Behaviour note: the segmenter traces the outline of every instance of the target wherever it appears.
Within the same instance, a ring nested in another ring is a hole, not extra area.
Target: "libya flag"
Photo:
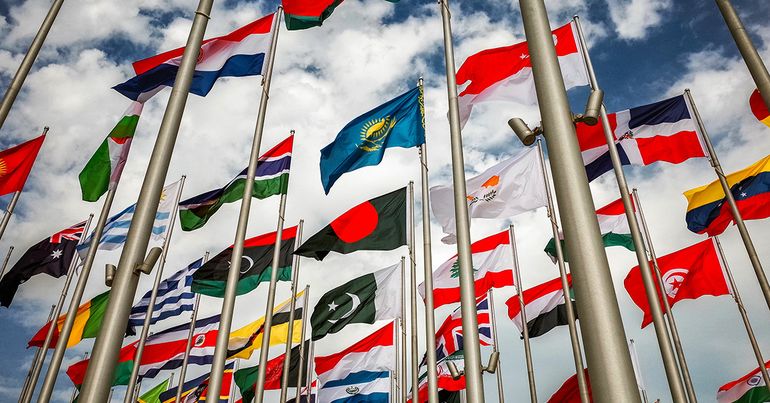
[[[84,201],[97,201],[110,187],[115,185],[119,179],[128,156],[132,139],[134,135],[143,107],[143,103],[133,101],[120,120],[87,163],[79,175],[82,197]]]
[[[337,333],[350,323],[361,323],[372,324],[379,320],[389,320],[399,316],[401,308],[401,288],[400,263],[389,267],[351,280],[344,284],[325,293],[316,305],[311,317],[312,335],[313,341],[318,340],[330,333]]]
[[[328,225],[305,242],[294,252],[298,255],[323,260],[331,251],[346,254],[361,250],[392,250],[406,244],[406,187],[359,204],[334,220]]]
[[[344,0],[282,0],[282,4],[284,8],[286,26],[288,30],[298,30],[321,26],[326,19],[331,16],[336,7],[341,4]],[[398,2],[398,0],[387,0],[391,2]]]
[[[74,324],[67,343],[68,348],[78,344],[82,339],[89,338],[95,338],[98,334],[109,300],[110,290],[96,296],[79,307],[74,320]],[[28,343],[28,347],[42,347],[49,329],[52,324],[49,322],[39,330]],[[55,327],[52,341],[48,348],[55,348],[58,340],[59,334],[66,318],[66,314],[59,317],[54,324]]]
[[[236,290],[238,296],[252,291],[262,282],[270,282],[272,263],[276,240],[276,231],[245,240],[242,259],[240,275]],[[198,293],[214,297],[223,297],[225,290],[233,249],[232,245],[211,259],[193,274],[192,291]],[[294,251],[297,226],[283,229],[278,264],[278,273],[277,277],[279,281],[291,281],[292,252]]]
[[[289,363],[289,370],[287,387],[298,387],[297,381],[301,375],[300,385],[306,385],[306,380],[307,368],[309,360],[309,341],[305,340],[302,355],[302,365],[300,368],[300,351],[301,345],[297,345],[290,350]],[[251,402],[254,396],[259,368],[258,364],[256,366],[240,369],[235,372],[234,379],[236,384],[240,390],[244,402]],[[283,367],[285,359],[285,353],[268,361],[266,365],[264,390],[280,390],[283,373]]]

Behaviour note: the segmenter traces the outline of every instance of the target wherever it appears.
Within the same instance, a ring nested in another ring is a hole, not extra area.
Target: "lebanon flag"
[[[565,381],[557,391],[549,398],[548,403],[579,403],[582,401],[580,397],[580,392],[577,377],[577,373]],[[589,398],[593,401],[592,396],[588,370],[584,368],[584,372],[586,380]]]
[[[532,104],[537,102],[534,80],[527,41],[509,46],[485,50],[468,57],[458,71],[456,77],[458,86],[471,82],[459,93],[459,103],[461,124],[463,127],[469,118],[474,104],[497,101],[505,101]],[[587,86],[589,83],[583,60],[577,45],[576,30],[571,22],[553,31],[553,38],[566,89],[578,86]]]
[[[312,236],[297,249],[294,254],[312,258],[321,261],[332,251],[344,254],[350,253],[360,250],[392,250],[406,244],[406,187],[359,204],[338,217],[317,233]]]
[[[657,258],[660,274],[665,287],[665,293],[671,306],[681,300],[692,299],[707,295],[715,296],[728,295],[730,291],[725,280],[723,269],[713,239],[709,238],[703,241],[673,253]],[[641,327],[643,328],[650,324],[652,320],[639,266],[634,266],[624,280],[624,285],[633,302],[642,310],[644,315]],[[660,292],[656,281],[656,289]],[[653,263],[649,262],[651,268]]]
[[[751,372],[739,379],[726,384],[719,388],[717,394],[717,399],[718,403],[730,403],[734,402],[747,403],[760,403],[770,401],[770,393],[761,373],[760,368],[756,368]],[[770,369],[770,360],[764,364],[767,369]]]
[[[523,291],[523,296],[527,326],[529,337],[535,337],[543,335],[555,327],[568,324],[567,311],[560,277]],[[519,330],[523,332],[521,311],[518,295],[515,295],[506,301],[509,316]],[[571,287],[571,275],[567,274],[568,283]]]
[[[473,243],[471,247],[475,285],[475,295],[477,299],[485,294],[492,288],[499,288],[514,285],[512,268],[513,262],[508,229]],[[460,302],[459,267],[457,254],[443,264],[433,273],[434,283],[434,306],[437,308],[443,305]],[[422,282],[419,286],[419,291],[423,299],[425,298],[425,286]]]
[[[765,125],[770,126],[770,112],[764,102],[758,89],[752,93],[749,101],[752,112],[758,120],[765,124]]]
[[[45,134],[38,137],[0,152],[0,196],[19,191],[21,191],[31,170],[45,138]]]

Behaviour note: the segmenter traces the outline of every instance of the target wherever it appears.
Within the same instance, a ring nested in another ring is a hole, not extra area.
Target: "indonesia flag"
[[[660,161],[677,164],[689,159],[706,156],[706,149],[697,131],[696,123],[684,95],[680,95],[672,98],[608,115],[608,121],[613,133],[613,139],[623,165],[647,165]],[[589,126],[583,123],[576,123],[577,135],[589,181],[593,180],[613,169],[602,125]]]
[[[466,123],[475,104],[487,102],[503,101],[536,104],[537,100],[528,44],[523,42],[509,46],[485,50],[468,57],[457,72],[456,78],[458,87],[468,83],[461,91],[459,98],[460,118],[462,127]],[[569,23],[553,31],[553,38],[566,89],[589,84],[573,23]]]
[[[560,277],[523,291],[523,297],[525,308],[526,323],[529,337],[541,336],[557,326],[568,324],[567,313],[561,278]],[[521,307],[518,295],[515,295],[506,302],[509,316],[519,330],[523,332]],[[571,276],[567,275],[568,283],[571,287]]]
[[[514,285],[512,267],[513,269],[513,261],[508,230],[506,230],[473,243],[471,247],[475,285],[475,294],[476,298],[483,296],[492,288],[499,288]],[[458,257],[456,255],[443,264],[433,273],[434,283],[434,304],[435,308],[460,301],[459,268]],[[419,291],[423,299],[425,298],[425,286],[422,282],[419,286]]]
[[[271,32],[275,15],[273,13],[223,36],[203,41],[197,61],[190,89],[191,93],[205,97],[219,77],[239,77],[263,74],[264,63],[271,43]],[[132,63],[137,76],[112,88],[134,101],[145,102],[165,86],[173,86],[185,48],[183,47]]]

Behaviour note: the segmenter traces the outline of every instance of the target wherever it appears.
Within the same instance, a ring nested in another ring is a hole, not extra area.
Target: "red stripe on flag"
[[[282,141],[265,153],[258,159],[263,160],[273,157],[281,156],[292,153],[294,137],[294,135],[291,135]]]
[[[328,356],[318,357],[314,361],[316,366],[315,370],[316,374],[320,375],[327,372],[332,369],[343,359],[349,354],[367,352],[373,348],[379,346],[392,346],[394,343],[394,326],[392,321],[385,325],[385,326],[344,350]]]
[[[266,246],[270,246],[274,245],[277,236],[277,232],[273,232],[261,235],[248,239],[244,241],[244,247]],[[297,225],[293,227],[285,228],[282,231],[282,241],[285,241],[296,238]],[[229,248],[233,248],[232,244]]]
[[[596,210],[596,214],[599,215],[616,216],[620,215],[625,214],[625,209],[623,204],[622,199],[618,199]],[[632,201],[633,204],[633,198]]]
[[[576,133],[581,152],[603,146],[607,146],[602,124],[600,118],[600,122],[595,125],[591,126],[581,122],[576,123]],[[608,121],[613,132],[613,139],[616,139],[614,132],[617,127],[616,114],[612,113],[608,115]]]
[[[635,138],[634,140],[637,144],[644,164],[647,165],[658,161],[662,161],[677,164],[691,158],[705,157],[705,154],[696,132],[692,131],[683,131],[671,135],[663,136],[657,136],[646,138]]]
[[[511,268],[497,272],[489,272],[482,278],[475,280],[475,296],[478,298],[485,294],[492,288],[500,288],[514,285],[513,274]],[[437,308],[443,305],[460,302],[460,286],[453,288],[434,289],[434,307]]]
[[[553,293],[559,291],[563,290],[560,277],[523,291],[523,298],[525,306],[542,297]],[[508,308],[508,315],[512,320],[519,315],[521,306],[517,295],[515,295],[507,300],[506,304]],[[568,284],[571,284],[571,274],[567,275]],[[535,318],[528,318],[529,321]]]

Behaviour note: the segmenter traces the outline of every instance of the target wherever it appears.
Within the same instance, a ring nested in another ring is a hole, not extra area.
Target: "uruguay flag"
[[[203,40],[190,89],[191,93],[205,97],[219,77],[239,77],[263,74],[264,62],[271,43],[271,31],[273,26],[274,14],[270,14],[224,36]],[[134,101],[145,102],[165,86],[173,86],[185,48],[183,47],[132,63],[137,76],[112,88]]]

